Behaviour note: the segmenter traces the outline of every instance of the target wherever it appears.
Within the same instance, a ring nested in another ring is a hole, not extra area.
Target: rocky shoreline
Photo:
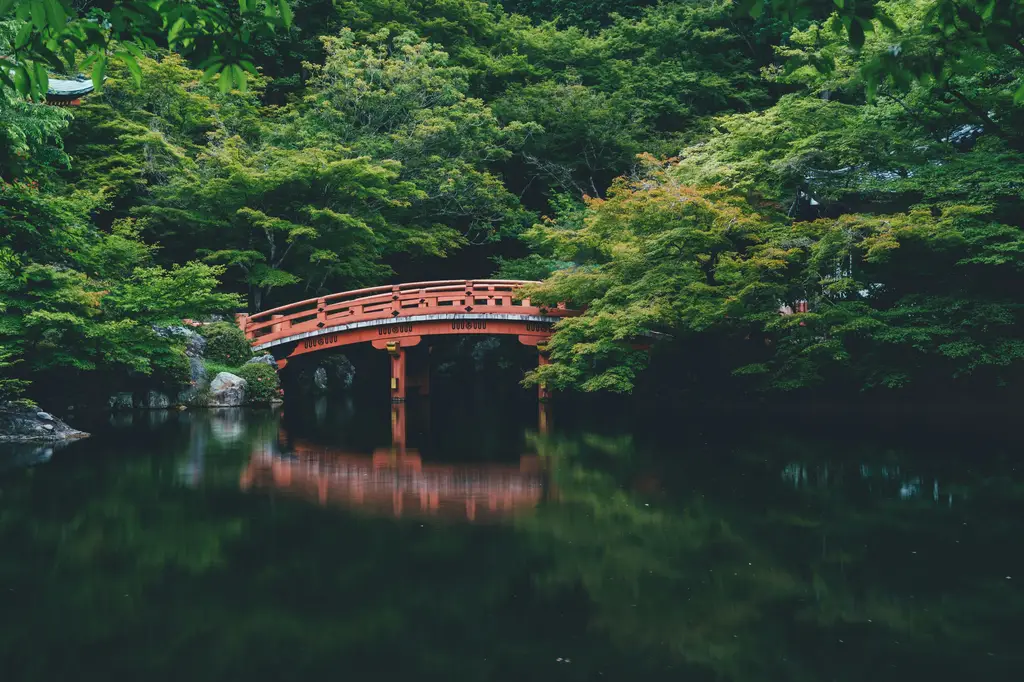
[[[61,420],[48,413],[30,405],[16,404],[0,405],[0,443],[30,443],[34,442],[51,443],[86,438],[91,434],[73,429]]]

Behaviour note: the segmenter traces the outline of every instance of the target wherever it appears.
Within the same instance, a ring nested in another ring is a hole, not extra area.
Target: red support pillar
[[[406,350],[397,343],[387,345],[390,360],[391,372],[390,386],[391,394],[391,398],[393,402],[404,402],[406,398]]]
[[[538,432],[542,435],[547,435],[550,433],[552,421],[551,408],[551,404],[543,400],[539,402],[538,425]]]
[[[391,418],[392,438],[392,451],[401,455],[405,455],[406,441],[406,407],[404,403],[397,403],[392,406]]]
[[[407,380],[406,375],[407,349],[420,344],[421,336],[404,337],[401,341],[372,340],[372,344],[375,348],[388,351],[389,356],[390,368],[390,394],[393,402],[404,402],[407,394]]]
[[[550,360],[547,355],[546,345],[538,344],[538,367],[542,367],[550,364]],[[538,384],[538,397],[541,402],[547,402],[551,395],[545,383],[542,382]]]

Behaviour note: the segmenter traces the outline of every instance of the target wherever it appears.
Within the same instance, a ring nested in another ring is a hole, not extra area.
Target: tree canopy
[[[577,3],[295,0],[291,3],[202,3],[187,12],[174,2],[103,2],[84,14],[57,0],[2,5],[0,47],[21,82],[0,86],[0,161],[4,306],[12,312],[2,339],[10,381],[24,382],[40,367],[75,366],[77,371],[142,371],[152,362],[83,344],[62,359],[49,356],[44,341],[74,333],[115,339],[117,325],[145,317],[131,296],[151,295],[170,306],[146,319],[233,312],[240,301],[251,310],[392,279],[504,276],[552,277],[533,295],[586,307],[585,316],[563,323],[550,346],[554,363],[532,377],[568,389],[632,391],[648,363],[664,361],[701,389],[814,391],[814,387],[1004,390],[1018,382],[1022,101],[1021,4],[939,0]],[[71,110],[41,106],[38,73],[71,73],[101,62],[102,89]],[[175,305],[157,289],[178,286],[185,273],[203,284]],[[59,67],[45,52],[68,45]]]

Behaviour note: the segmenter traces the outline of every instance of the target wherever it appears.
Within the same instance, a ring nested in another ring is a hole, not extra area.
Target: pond
[[[813,432],[787,426],[747,424],[735,415],[680,416],[667,433],[538,411],[536,404],[440,401],[392,409],[384,402],[320,398],[275,410],[159,411],[119,414],[95,420],[93,437],[60,449],[25,447],[0,451],[0,669],[5,680],[395,680],[1018,680],[1024,678],[1024,592],[1024,479],[1016,443],[916,430],[870,434],[857,425]]]

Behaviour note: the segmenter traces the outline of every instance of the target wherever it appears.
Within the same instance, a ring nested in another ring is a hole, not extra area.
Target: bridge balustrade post
[[[281,333],[286,331],[290,328],[291,324],[291,320],[286,320],[286,321],[272,325],[271,329],[272,333],[276,334]],[[276,320],[284,317],[285,316],[280,314],[276,314],[271,316],[271,320]]]
[[[327,315],[326,310],[326,298],[319,298],[317,302],[317,328],[323,328],[326,324]]]
[[[245,313],[237,313],[235,316],[236,324],[245,334],[247,339],[252,340],[254,336],[252,332],[248,330],[248,321],[249,315]]]
[[[392,288],[392,296],[391,309],[392,313],[401,313],[402,306],[401,305],[401,296],[400,285],[394,285]]]

